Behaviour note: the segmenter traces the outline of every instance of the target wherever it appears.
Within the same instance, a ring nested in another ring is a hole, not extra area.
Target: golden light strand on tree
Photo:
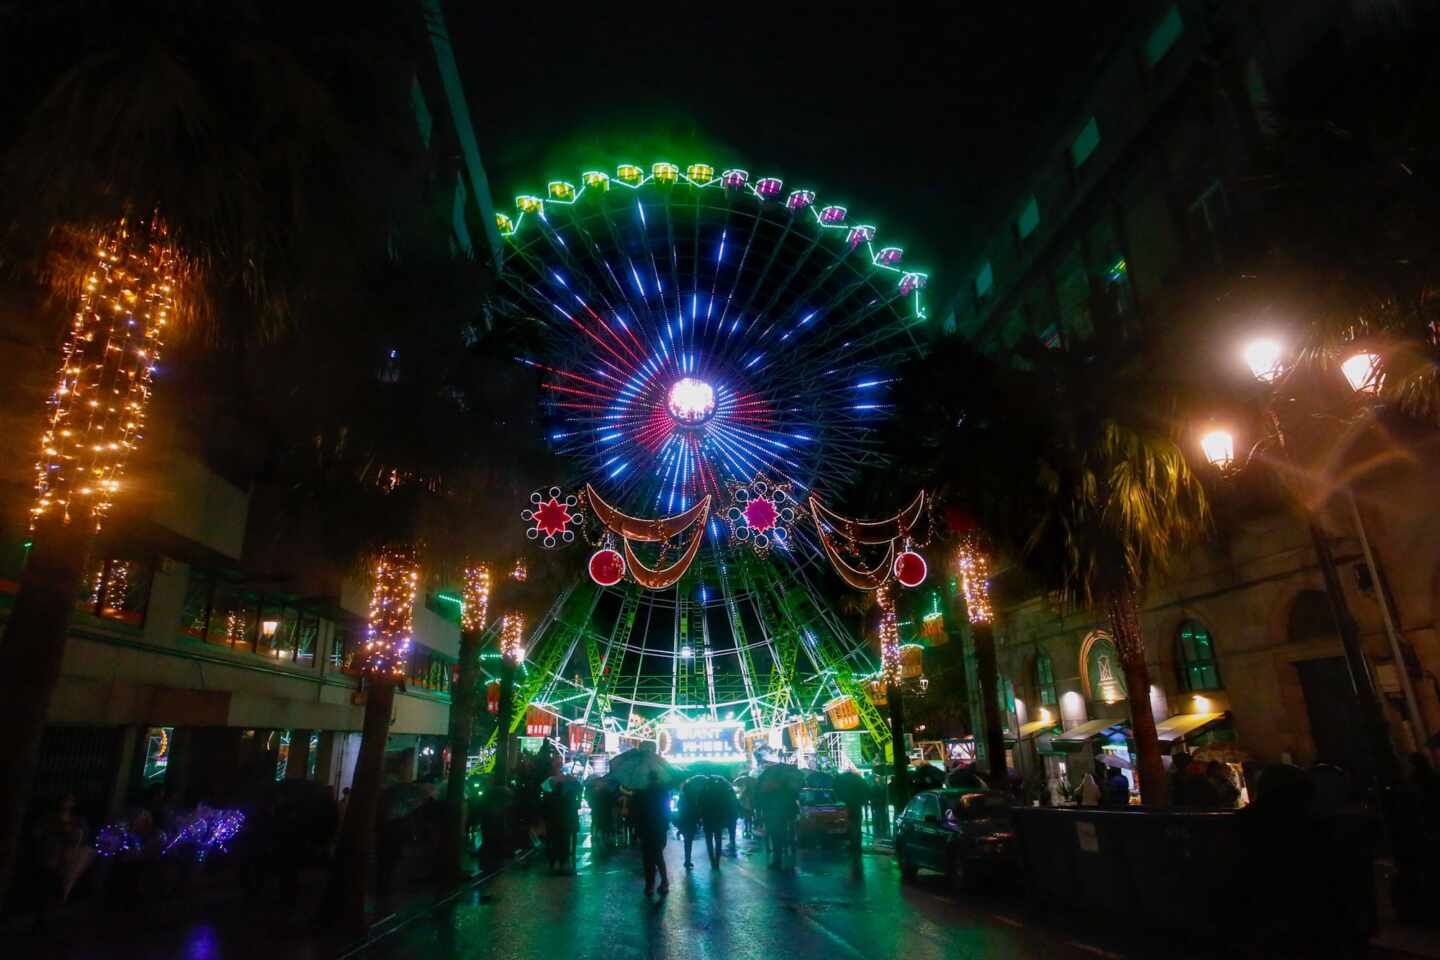
[[[64,341],[57,383],[48,401],[49,410],[37,460],[32,525],[43,516],[57,514],[68,524],[76,510],[86,513],[98,532],[118,491],[127,461],[142,439],[155,368],[175,306],[180,259],[159,225],[121,221],[111,233],[97,238],[92,263],[86,275],[78,307]]]
[[[511,612],[504,615],[502,619],[501,636],[501,656],[512,657],[517,664],[525,659],[524,640],[525,621],[524,615],[518,612]]]
[[[991,573],[988,555],[974,535],[967,535],[962,539],[957,555],[957,566],[969,620],[973,624],[991,623],[994,618],[989,589]]]
[[[465,567],[462,594],[462,609],[461,618],[463,631],[479,633],[486,628],[488,621],[488,607],[491,589],[491,572],[488,564],[478,563]]]
[[[404,677],[413,636],[413,613],[419,578],[418,566],[413,550],[399,547],[387,547],[375,559],[374,581],[364,655],[365,672],[373,674],[389,674],[396,677]]]
[[[888,581],[876,589],[876,600],[880,610],[879,635],[881,650],[882,678],[887,686],[898,686],[902,679],[902,661],[898,625],[894,601],[892,584]]]
[[[109,577],[106,583],[106,593],[102,609],[106,611],[124,612],[129,591],[128,564],[122,561],[115,561],[111,566]]]

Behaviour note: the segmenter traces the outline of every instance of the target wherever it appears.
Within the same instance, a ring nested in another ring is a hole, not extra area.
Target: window
[[[927,797],[915,797],[908,805],[905,810],[903,815],[908,819],[913,819],[918,820],[923,819]]]
[[[207,637],[207,628],[211,615],[211,608],[214,602],[217,585],[217,578],[208,572],[192,568],[189,572],[186,594],[180,617],[180,628],[183,635],[194,640],[204,641]]]
[[[1072,143],[1070,149],[1070,156],[1073,168],[1078,171],[1093,153],[1100,141],[1100,136],[1096,119],[1092,116],[1081,130],[1079,134]]]
[[[1149,34],[1144,46],[1144,53],[1147,66],[1153,67],[1161,61],[1170,50],[1183,32],[1183,23],[1178,6],[1172,6],[1164,17]]]
[[[206,642],[239,650],[253,650],[260,628],[260,610],[255,596],[227,584],[222,584],[216,589],[205,635]]]
[[[1097,632],[1091,634],[1084,644],[1081,658],[1082,680],[1088,699],[1111,704],[1126,700],[1128,696],[1125,679],[1117,649],[1113,640],[1104,633]]]
[[[1003,723],[1006,715],[1015,713],[1014,682],[1000,675],[996,684],[997,700]]]
[[[992,289],[994,280],[992,264],[987,261],[975,277],[975,292],[977,301],[983,303]]]
[[[434,650],[416,643],[412,648],[407,667],[407,683],[411,686],[440,693],[449,693],[453,663]]]
[[[337,624],[333,632],[330,656],[330,663],[333,670],[350,670],[355,651],[350,631]]]
[[[1038,227],[1040,220],[1040,215],[1036,198],[1032,196],[1017,219],[1016,228],[1019,239],[1023,241],[1030,237]]]
[[[91,613],[95,616],[139,626],[143,624],[148,598],[151,570],[148,563],[134,560],[108,558],[93,563],[83,580],[80,594],[76,599],[77,608]]]
[[[1044,706],[1054,705],[1058,702],[1053,670],[1053,661],[1047,653],[1039,652],[1035,659],[1036,681],[1040,704]]]
[[[1212,638],[1208,630],[1197,621],[1187,620],[1180,626],[1177,643],[1177,660],[1180,674],[1179,678],[1182,688],[1188,691],[1215,690],[1221,686]]]
[[[294,659],[296,663],[305,666],[313,666],[319,631],[319,617],[312,614],[302,614],[296,633],[296,641]]]

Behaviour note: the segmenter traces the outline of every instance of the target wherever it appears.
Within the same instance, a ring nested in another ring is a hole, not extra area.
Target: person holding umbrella
[[[573,778],[564,774],[562,761],[558,754],[551,758],[551,774],[542,784],[541,790],[543,814],[545,820],[547,849],[551,870],[557,870],[562,866],[568,866],[572,873],[575,868],[575,843],[579,828],[579,785]]]
[[[705,777],[700,794],[701,806],[701,817],[705,833],[706,847],[713,869],[719,869],[724,846],[724,833],[729,831],[733,855],[735,842],[735,824],[739,811],[738,801],[730,784],[722,776]]]
[[[669,789],[662,784],[659,771],[652,769],[648,774],[647,785],[636,794],[638,830],[640,837],[645,880],[645,893],[647,897],[657,889],[655,882],[657,875],[659,880],[658,891],[663,897],[669,891],[668,872],[663,853],[668,833],[669,823],[668,809]]]
[[[688,870],[693,867],[692,856],[693,841],[700,828],[702,800],[700,794],[704,786],[704,776],[690,777],[682,786],[680,792],[676,826],[683,841],[684,867]]]

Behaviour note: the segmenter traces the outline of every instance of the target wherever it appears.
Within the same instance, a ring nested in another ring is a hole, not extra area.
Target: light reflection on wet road
[[[692,871],[683,870],[680,844],[672,839],[666,850],[673,886],[667,897],[644,897],[638,851],[593,855],[585,850],[577,876],[552,876],[541,857],[513,866],[490,883],[409,924],[359,955],[366,958],[523,957],[544,960],[631,960],[635,958],[699,958],[703,960],[767,960],[784,957],[853,960],[967,960],[971,958],[1052,958],[1116,956],[1028,926],[1008,900],[983,896],[958,898],[945,890],[941,878],[923,876],[917,883],[902,885],[892,859],[886,853],[867,853],[855,859],[843,851],[805,852],[793,873],[767,870],[759,848],[742,841],[739,859],[727,858],[716,872],[700,854]]]

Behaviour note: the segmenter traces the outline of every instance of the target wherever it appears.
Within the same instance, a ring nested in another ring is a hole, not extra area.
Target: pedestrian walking
[[[713,870],[719,868],[724,845],[724,834],[729,831],[733,853],[735,822],[738,811],[738,802],[729,783],[718,777],[706,779],[701,794],[701,820],[705,835],[706,847]]]
[[[666,843],[669,826],[669,790],[660,783],[658,772],[652,771],[649,775],[647,786],[635,795],[635,813],[641,845],[645,879],[645,893],[647,897],[657,890],[662,896],[669,891],[668,872],[663,853]],[[659,881],[657,889],[656,883],[657,875]]]
[[[688,870],[693,867],[692,850],[694,840],[701,827],[701,799],[699,795],[702,785],[702,778],[692,777],[683,784],[680,791],[676,821],[676,826],[683,842],[684,868]]]
[[[886,790],[884,779],[878,776],[873,776],[870,793],[870,800],[873,832],[876,837],[887,837],[889,833],[889,820],[886,799]]]
[[[1129,805],[1131,792],[1129,782],[1122,770],[1118,768],[1111,768],[1102,787],[1101,806],[1120,808]]]
[[[573,872],[575,865],[575,843],[579,828],[579,808],[580,790],[577,781],[563,773],[563,762],[557,754],[551,761],[551,773],[542,784],[541,793],[543,814],[545,825],[547,854],[552,871],[564,868]]]

